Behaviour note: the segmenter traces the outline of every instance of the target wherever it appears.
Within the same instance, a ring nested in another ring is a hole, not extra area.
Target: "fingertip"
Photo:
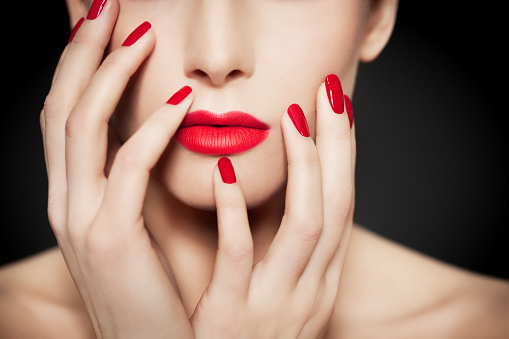
[[[75,20],[79,17],[78,12],[81,17],[77,22],[71,33],[68,43],[76,41],[79,44],[91,42],[99,46],[103,50],[106,48],[110,41],[113,29],[116,23],[120,9],[120,6],[117,0],[102,0],[101,6],[92,6],[88,12],[88,14],[84,12],[87,8],[83,6],[76,14]],[[93,1],[97,3],[99,1]]]
[[[184,100],[185,99],[190,97],[190,95],[192,100],[194,97],[192,88],[189,86],[185,85],[176,92],[168,99],[167,104],[173,105],[177,105],[181,104]]]
[[[341,115],[344,111],[344,105],[343,90],[338,76],[334,74],[329,74],[325,79],[324,83],[325,89],[330,106],[333,112]]]
[[[218,161],[217,165],[222,181],[227,184],[232,184],[237,182],[235,171],[232,164],[230,159],[226,157],[221,157]]]
[[[229,209],[246,209],[244,195],[241,186],[231,160],[227,157],[222,157],[218,159],[213,171],[214,189],[214,193],[216,200],[216,206],[218,210],[226,208]]]
[[[134,45],[137,41],[150,31],[152,27],[150,23],[146,21],[142,23],[131,32],[127,37],[122,44],[122,46],[127,47]]]
[[[308,124],[307,119],[302,109],[298,104],[294,103],[289,106],[287,110],[287,114],[292,123],[294,127],[300,135],[306,138],[310,136],[310,133]]]

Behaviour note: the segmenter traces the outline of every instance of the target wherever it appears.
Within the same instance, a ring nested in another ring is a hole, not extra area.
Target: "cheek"
[[[270,94],[272,103],[283,103],[284,109],[293,103],[298,103],[303,109],[307,117],[309,126],[313,134],[315,127],[315,113],[316,91],[327,75],[333,73],[339,76],[345,94],[352,95],[355,83],[359,52],[364,24],[365,10],[359,2],[345,1],[317,1],[304,11],[299,9],[289,13],[283,18],[274,19],[271,15],[264,17],[258,39],[259,43],[257,59],[260,63],[259,68],[265,81],[270,78],[271,87],[278,89]]]
[[[131,79],[112,118],[117,132],[122,141],[127,140],[141,125],[149,116],[161,106],[181,87],[188,84],[182,76],[181,67],[183,60],[181,51],[185,35],[183,31],[185,26],[180,21],[182,17],[176,9],[171,7],[173,3],[165,1],[151,2],[149,6],[145,1],[121,0],[122,9],[114,29],[108,49],[112,50],[121,46],[126,37],[143,21],[149,21],[152,25],[152,29],[156,34],[157,43],[154,49]]]

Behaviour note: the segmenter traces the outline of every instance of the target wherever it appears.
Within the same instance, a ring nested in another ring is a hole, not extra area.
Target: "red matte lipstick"
[[[187,149],[197,153],[208,154],[225,155],[238,153],[246,151],[254,147],[267,138],[270,127],[264,123],[247,113],[235,111],[219,114],[204,110],[198,110],[187,114],[181,124],[176,134],[176,140]]]

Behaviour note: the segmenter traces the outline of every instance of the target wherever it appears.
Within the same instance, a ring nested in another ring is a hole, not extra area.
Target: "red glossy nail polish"
[[[220,173],[222,179],[224,183],[228,184],[232,184],[236,182],[236,178],[233,166],[229,158],[225,157],[221,157],[218,162],[218,166]]]
[[[134,30],[126,39],[122,45],[123,46],[130,46],[132,45],[140,38],[151,28],[151,24],[149,22],[145,21]]]
[[[192,88],[188,86],[184,86],[173,95],[167,102],[169,104],[173,105],[177,105],[183,101],[192,91]]]
[[[108,0],[94,0],[88,13],[87,18],[89,20],[93,20],[97,18],[100,14],[104,7],[107,1]]]
[[[85,19],[83,16],[76,24],[72,30],[70,35],[69,42],[70,44],[74,38],[75,34],[76,34],[80,27],[83,23]]]
[[[339,78],[335,74],[331,74],[326,77],[325,82],[326,90],[327,94],[331,107],[335,113],[340,114],[344,112],[344,108],[343,93],[341,84]]]
[[[293,104],[288,107],[288,108],[287,112],[291,119],[294,125],[301,135],[305,137],[309,137],[310,136],[307,121],[301,108],[298,104]]]
[[[351,101],[347,95],[344,95],[345,105],[346,109],[350,124],[350,128],[352,128],[353,122],[353,110]]]

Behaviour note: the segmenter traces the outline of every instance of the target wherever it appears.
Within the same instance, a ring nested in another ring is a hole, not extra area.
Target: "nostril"
[[[236,69],[236,70],[231,71],[227,76],[228,79],[229,77],[229,80],[232,80],[237,78],[241,76],[242,75],[242,71]]]
[[[192,72],[192,76],[196,79],[209,82],[210,81],[212,85],[219,85],[224,83],[230,81],[234,80],[243,76],[244,72],[240,70],[236,69],[231,71],[224,76],[224,74],[221,78],[220,74],[210,74],[200,69],[194,69]]]
[[[196,69],[192,72],[199,78],[203,78],[207,77],[207,76],[206,72],[203,71],[199,69]]]

